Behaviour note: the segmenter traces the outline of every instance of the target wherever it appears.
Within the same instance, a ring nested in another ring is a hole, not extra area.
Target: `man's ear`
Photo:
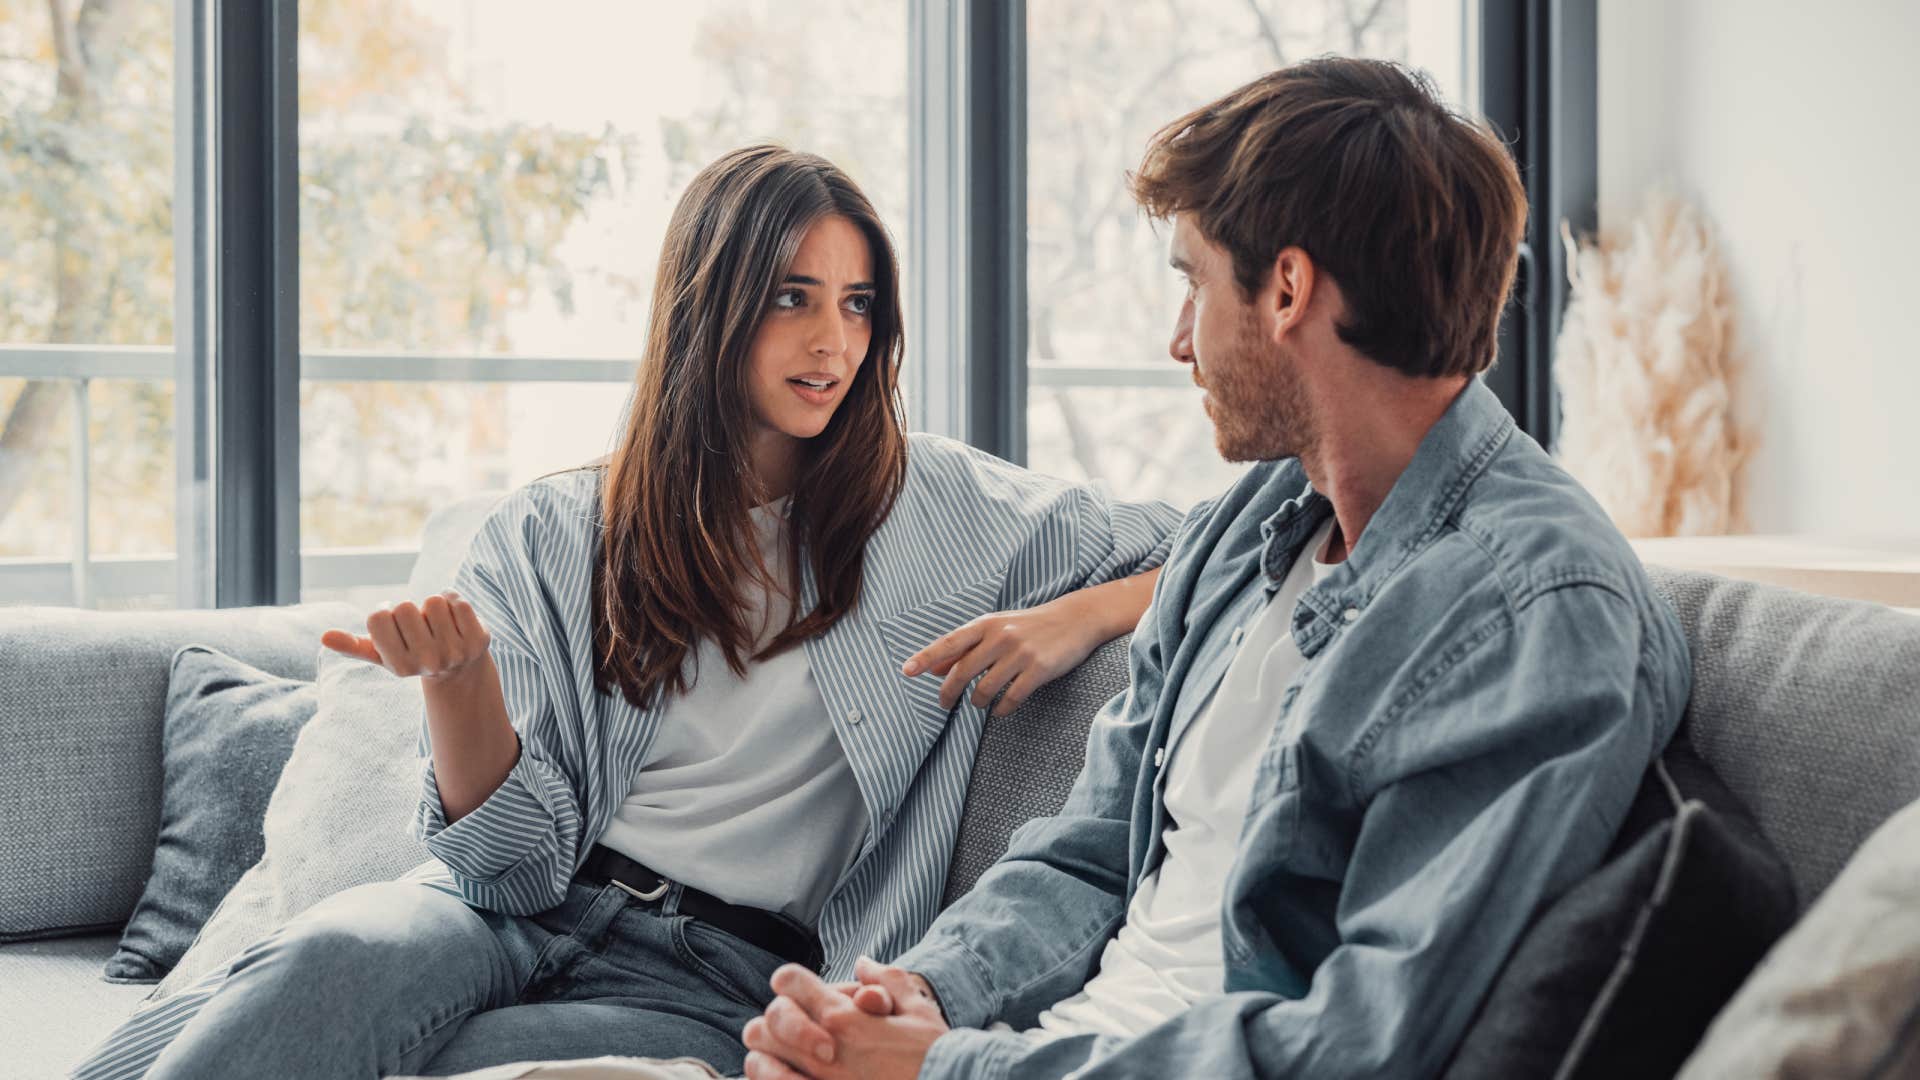
[[[1303,322],[1311,300],[1315,279],[1315,268],[1311,258],[1304,250],[1296,246],[1288,246],[1277,253],[1269,277],[1269,282],[1258,298],[1270,319],[1270,338],[1276,344]]]

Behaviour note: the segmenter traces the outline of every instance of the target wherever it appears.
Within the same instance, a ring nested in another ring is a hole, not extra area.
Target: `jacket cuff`
[[[1005,1077],[1026,1048],[1026,1039],[1013,1031],[991,1031],[974,1028],[954,1028],[933,1043],[921,1065],[918,1080],[998,1080]]]
[[[948,1024],[955,1028],[978,1028],[990,1021],[998,1011],[998,1001],[985,964],[957,938],[944,937],[924,941],[895,960],[895,965],[925,978],[932,986]]]
[[[549,777],[524,750],[502,783],[480,806],[448,825],[430,758],[423,771],[423,791],[416,831],[432,855],[461,877],[480,884],[496,881],[513,870],[554,835],[558,822],[546,799]]]

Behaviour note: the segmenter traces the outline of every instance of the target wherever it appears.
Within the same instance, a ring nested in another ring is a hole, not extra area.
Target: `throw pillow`
[[[172,656],[162,732],[163,783],[160,822],[150,875],[113,955],[105,964],[104,977],[111,982],[156,982],[177,963],[225,893],[260,856],[263,846],[261,823],[270,796],[301,728],[313,717],[317,701],[313,683],[275,676],[205,646],[187,645]]]
[[[1920,801],[1895,814],[1873,834],[1794,929],[1782,939],[1716,1020],[1680,1075],[1682,1079],[1823,1077],[1835,1080],[1889,1080],[1920,1075]]]
[[[1673,1076],[1712,1020],[1767,949],[1795,918],[1797,904],[1790,870],[1767,843],[1731,793],[1680,739],[1650,769],[1611,853],[1600,869],[1542,910],[1509,957],[1444,1075],[1450,1080],[1524,1076],[1576,1078]]]
[[[418,754],[422,701],[417,679],[398,679],[384,669],[322,649],[317,666],[318,710],[301,733],[264,813],[265,853],[232,889],[185,956],[150,997],[162,999],[226,964],[248,945],[320,900],[352,886],[395,879],[430,857],[410,831],[421,788]]]

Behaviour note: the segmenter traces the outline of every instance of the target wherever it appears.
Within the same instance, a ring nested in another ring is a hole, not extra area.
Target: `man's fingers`
[[[745,1076],[750,1080],[810,1080],[806,1075],[793,1069],[778,1058],[761,1050],[754,1049],[749,1042],[750,1051],[745,1060]]]
[[[832,1036],[790,998],[783,995],[775,998],[763,1016],[775,1039],[788,1046],[801,1048],[822,1062],[830,1062],[834,1059],[836,1047]]]
[[[896,1004],[892,996],[885,987],[877,984],[861,985],[851,996],[856,1007],[867,1014],[875,1016],[890,1016],[896,1011]]]
[[[880,963],[863,956],[856,959],[855,974],[865,985],[863,989],[884,993],[889,997],[893,1013],[908,1012],[924,1009],[940,1014],[938,1002],[925,990],[919,977],[901,967]],[[855,1004],[864,1011],[871,1011],[856,995]]]
[[[827,1015],[837,1010],[844,1010],[850,1004],[846,998],[833,990],[813,972],[797,964],[786,964],[776,970],[770,981],[775,994],[789,998],[816,1022],[824,1021]]]
[[[328,630],[322,634],[321,642],[323,646],[339,653],[378,665],[382,663],[380,654],[371,639],[341,630]]]
[[[979,641],[984,631],[983,627],[975,623],[969,623],[937,639],[908,659],[902,668],[903,674],[910,677],[945,666],[963,654]]]

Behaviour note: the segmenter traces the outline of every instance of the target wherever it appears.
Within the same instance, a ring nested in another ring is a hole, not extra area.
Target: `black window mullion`
[[[965,260],[968,339],[966,438],[969,443],[1019,464],[1026,461],[1027,334],[1026,259],[1026,6],[1024,0],[984,0],[964,6],[965,166],[964,230],[969,250]]]
[[[209,215],[212,223],[215,542],[215,603],[222,607],[296,602],[299,598],[298,274],[296,0],[216,0],[213,92],[214,184]]]
[[[1556,420],[1551,358],[1568,299],[1567,254],[1559,233],[1563,220],[1579,235],[1597,227],[1597,17],[1595,0],[1483,0],[1481,34],[1481,108],[1513,148],[1527,191],[1530,212],[1512,302],[1502,323],[1498,348],[1500,361],[1486,379],[1528,434],[1551,447]]]

